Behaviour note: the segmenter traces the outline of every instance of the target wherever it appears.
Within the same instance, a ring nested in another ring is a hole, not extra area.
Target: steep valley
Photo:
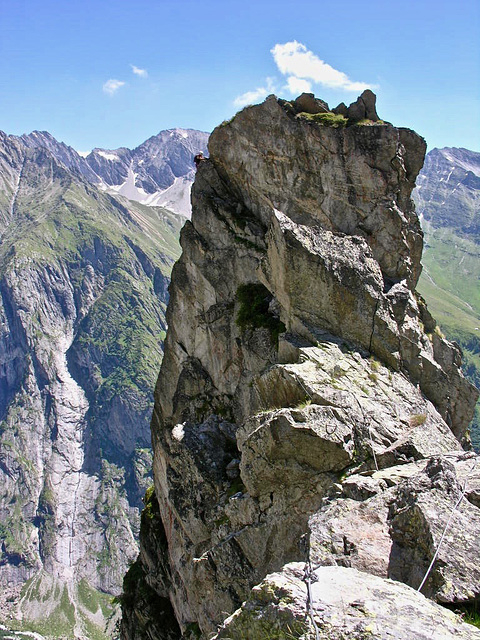
[[[162,357],[167,291],[171,268],[179,254],[178,233],[185,219],[165,209],[146,206],[104,194],[74,171],[69,169],[45,147],[26,147],[20,139],[1,134],[0,234],[0,464],[1,614],[10,627],[16,626],[55,636],[101,637],[112,608],[111,596],[119,593],[123,575],[136,554],[142,496],[151,482],[150,421],[153,389]]]

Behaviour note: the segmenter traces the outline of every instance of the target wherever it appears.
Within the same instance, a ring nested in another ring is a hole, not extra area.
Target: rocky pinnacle
[[[125,579],[123,638],[142,638],[146,630],[157,638],[181,638],[193,633],[202,638],[278,637],[279,630],[299,638],[384,638],[378,603],[388,603],[389,633],[406,640],[414,627],[422,638],[429,634],[432,611],[443,621],[444,637],[480,637],[454,617],[416,592],[439,543],[441,530],[467,481],[469,495],[476,496],[476,475],[466,474],[463,464],[475,464],[475,455],[463,452],[477,393],[460,372],[461,356],[457,346],[445,340],[415,288],[421,271],[422,231],[410,196],[425,155],[425,141],[415,133],[379,120],[372,92],[365,92],[354,105],[330,111],[327,104],[307,94],[290,103],[270,95],[263,104],[246,108],[213,131],[209,143],[210,159],[199,167],[192,192],[193,216],[180,235],[183,252],[172,273],[165,354],[157,386],[153,421],[155,495],[150,495],[142,524],[140,557]],[[427,576],[422,593],[439,602],[472,601],[480,591],[478,561],[468,544],[447,570],[448,552]],[[478,537],[478,501],[471,499],[455,526]],[[320,585],[328,579],[339,591],[328,594]],[[355,523],[362,523],[365,539],[355,539]],[[324,515],[329,508],[336,515],[338,528]],[[391,586],[388,578],[399,580],[405,585]]]

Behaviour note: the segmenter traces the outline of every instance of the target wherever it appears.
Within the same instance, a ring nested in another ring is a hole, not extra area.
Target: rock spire
[[[142,551],[125,584],[123,638],[143,638],[136,614],[140,609],[156,638],[204,637],[245,638],[244,629],[289,630],[293,637],[313,638],[320,628],[324,635],[346,600],[357,614],[339,622],[345,638],[383,637],[380,619],[372,626],[380,601],[402,598],[403,605],[389,614],[394,637],[410,639],[413,610],[421,633],[429,632],[430,610],[416,590],[434,552],[439,532],[462,491],[470,506],[459,515],[458,527],[479,535],[478,480],[468,471],[477,458],[462,449],[478,392],[460,374],[460,349],[445,340],[415,288],[421,270],[422,232],[410,196],[425,155],[425,141],[414,132],[378,120],[373,93],[367,91],[344,114],[331,112],[325,103],[305,94],[291,103],[271,96],[261,105],[248,107],[213,132],[209,144],[210,159],[200,166],[192,192],[193,216],[181,233],[183,253],[173,270],[165,354],[157,386],[153,422],[155,496],[150,496],[142,527]],[[424,593],[437,601],[473,600],[480,590],[477,559],[465,585],[465,571],[471,560],[465,555],[443,570],[445,554],[426,580]],[[340,591],[332,598],[316,587],[309,602],[303,567],[324,565],[316,579],[331,582]],[[428,605],[445,623],[445,637],[476,637],[453,616],[432,603]],[[357,603],[349,588],[358,582],[369,596]],[[421,536],[432,543],[412,544],[412,537]],[[406,583],[392,586],[387,577]]]

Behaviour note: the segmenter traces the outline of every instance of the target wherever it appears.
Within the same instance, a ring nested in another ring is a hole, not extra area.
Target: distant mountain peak
[[[24,134],[21,136],[11,136],[29,148],[44,148],[48,150],[56,160],[61,162],[66,168],[79,174],[90,182],[96,183],[97,179],[94,173],[81,155],[73,148],[63,142],[59,142],[54,136],[47,131],[39,131],[35,130],[29,134]]]
[[[414,192],[414,197],[418,213],[428,222],[432,222],[435,227],[451,227],[462,233],[472,234],[480,234],[480,217],[479,213],[480,195],[480,153],[461,148],[446,147],[441,149],[434,149],[427,154],[424,165],[417,179],[417,187]]]
[[[190,217],[190,189],[195,175],[193,158],[199,151],[206,153],[209,134],[194,129],[172,128],[152,136],[132,150],[126,147],[114,149],[95,148],[88,153],[80,153],[64,143],[58,141],[47,131],[36,131],[20,136],[9,136],[29,148],[46,148],[59,161],[68,168],[105,191],[120,195],[149,206],[164,206],[179,214]]]
[[[175,129],[168,130],[171,136],[177,135],[185,139],[188,138],[190,130],[179,128],[173,128]]]
[[[480,153],[465,149],[466,148],[454,148],[446,147],[441,149],[438,149],[439,153],[448,161],[461,168],[471,172],[480,177]]]
[[[194,175],[193,157],[200,151],[206,152],[208,138],[210,134],[192,129],[174,128],[161,131],[132,150],[125,148],[111,150],[96,148],[87,156],[86,161],[97,176],[103,189],[116,193],[150,206],[155,205],[164,206],[189,217],[190,213],[190,190]]]

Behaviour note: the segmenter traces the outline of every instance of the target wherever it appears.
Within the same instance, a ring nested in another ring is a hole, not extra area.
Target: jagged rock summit
[[[480,637],[476,631],[415,591],[426,574],[423,593],[441,602],[474,601],[480,591],[478,564],[471,545],[456,545],[451,564],[447,552],[431,573],[426,573],[452,509],[458,514],[453,525],[477,539],[480,532],[476,456],[462,449],[478,392],[462,376],[460,349],[445,340],[415,289],[421,269],[422,233],[410,196],[425,155],[425,141],[415,133],[377,120],[374,95],[361,96],[351,114],[335,113],[311,95],[290,103],[271,95],[263,104],[248,107],[213,132],[209,144],[210,159],[199,167],[192,193],[193,216],[181,231],[182,256],[173,269],[167,320],[169,325],[152,423],[155,493],[149,495],[142,523],[141,554],[124,581],[122,637],[127,638],[247,637],[370,638],[411,638],[412,627],[428,638],[432,615],[443,621],[443,637]],[[363,117],[351,115],[363,103]],[[464,584],[468,563],[474,565]]]

